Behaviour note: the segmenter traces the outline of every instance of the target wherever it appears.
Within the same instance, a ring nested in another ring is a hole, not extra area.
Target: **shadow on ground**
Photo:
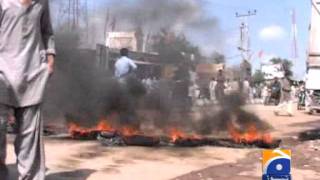
[[[79,170],[63,172],[56,173],[47,175],[46,178],[46,180],[86,180],[89,176],[95,172],[94,170],[86,169],[79,169]]]
[[[77,169],[79,170],[71,171],[61,172],[50,174],[46,176],[46,180],[84,180],[88,179],[89,176],[95,172],[94,170],[86,169]],[[16,167],[17,166],[12,164],[7,166],[9,170],[9,178],[8,176],[7,180],[17,180],[18,178],[18,173]],[[0,178],[2,180],[1,177]]]

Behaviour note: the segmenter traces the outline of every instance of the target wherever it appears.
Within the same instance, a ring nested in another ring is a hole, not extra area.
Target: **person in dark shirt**
[[[293,116],[292,104],[291,87],[291,81],[289,78],[289,73],[285,73],[285,77],[282,79],[281,84],[281,96],[280,103],[275,111],[274,111],[276,115],[278,115],[283,112],[286,114],[284,115]]]

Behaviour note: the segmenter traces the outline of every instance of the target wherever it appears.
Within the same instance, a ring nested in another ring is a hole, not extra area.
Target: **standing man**
[[[231,94],[234,93],[238,93],[240,88],[239,84],[239,80],[237,78],[233,78],[235,79],[231,82],[230,86],[231,90]]]
[[[245,78],[244,82],[243,80],[242,92],[244,99],[245,99],[246,103],[250,103],[250,84],[248,80],[248,78]]]
[[[275,111],[274,110],[275,115],[279,115],[279,113],[285,111],[286,115],[291,116],[293,116],[292,104],[291,91],[291,82],[289,78],[289,75],[291,75],[287,72],[286,71],[284,79],[282,80],[281,87],[281,94],[280,103]]]
[[[120,51],[121,58],[118,59],[115,64],[115,77],[119,79],[121,83],[131,73],[132,73],[132,71],[137,69],[137,65],[134,62],[134,61],[129,58],[128,59],[129,51],[127,48],[122,48]]]
[[[120,116],[120,123],[124,125],[129,125],[133,127],[138,128],[139,124],[136,118],[135,106],[136,108],[137,99],[136,95],[131,90],[130,86],[135,83],[135,87],[139,82],[134,78],[130,78],[130,74],[136,69],[137,69],[137,65],[129,58],[128,57],[129,53],[129,49],[124,48],[120,50],[120,52],[121,58],[118,59],[115,64],[115,77],[117,78],[120,85],[120,92],[118,92],[119,104],[119,109],[118,109]],[[143,87],[142,83],[141,86]]]
[[[261,93],[262,97],[262,102],[265,106],[266,105],[270,102],[267,101],[269,101],[268,96],[269,98],[269,89],[267,84],[266,82],[263,86],[262,91],[262,95]]]
[[[17,164],[20,180],[45,180],[45,174],[44,146],[42,138],[42,118],[41,107],[45,86],[49,76],[53,71],[54,58],[55,54],[54,38],[50,19],[49,6],[48,0],[0,0],[0,179],[6,179],[6,168],[5,164],[6,154],[6,129],[8,118],[8,112],[12,110],[17,126],[17,135],[14,144],[17,160]]]
[[[225,94],[224,95],[225,83],[225,77],[221,68],[218,72],[217,79],[217,83],[215,89],[215,93],[216,99],[217,99],[219,103],[221,103],[223,99]]]
[[[274,80],[273,84],[271,86],[271,97],[269,97],[275,99],[275,103],[277,106],[280,102],[281,98],[281,91],[282,93],[281,87],[281,83],[277,77]]]
[[[216,84],[217,86],[217,80],[216,82],[215,78],[212,78],[209,84],[210,96],[211,101],[214,103],[216,99],[215,90]]]

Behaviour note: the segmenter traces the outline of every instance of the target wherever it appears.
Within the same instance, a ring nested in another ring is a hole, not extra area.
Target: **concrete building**
[[[137,39],[136,34],[135,32],[109,32],[107,33],[106,46],[112,49],[116,49],[127,48],[132,51],[138,51],[138,43]]]

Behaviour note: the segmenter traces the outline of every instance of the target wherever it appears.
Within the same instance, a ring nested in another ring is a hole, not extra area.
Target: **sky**
[[[236,11],[240,14],[245,14],[250,10],[257,10],[257,14],[247,19],[250,30],[250,34],[251,49],[254,54],[251,62],[253,65],[254,70],[259,69],[261,62],[266,63],[273,57],[278,57],[290,59],[293,63],[294,76],[300,79],[304,77],[306,66],[306,62],[309,34],[308,29],[310,21],[311,9],[311,4],[310,0],[223,0],[193,0],[202,4],[203,13],[209,18],[213,18],[217,20],[217,25],[219,30],[213,28],[211,34],[206,33],[202,36],[213,36],[211,37],[219,36],[219,42],[209,43],[202,38],[202,43],[200,46],[204,50],[207,46],[210,50],[215,49],[219,52],[224,54],[228,58],[226,62],[230,65],[235,65],[241,63],[241,57],[236,56],[240,54],[237,48],[239,46],[240,32],[239,27],[242,19],[236,18]],[[296,13],[298,58],[293,60],[292,51],[292,21],[290,13],[294,9]],[[96,8],[113,0],[92,0],[88,2],[90,6]],[[116,2],[122,2],[126,3],[136,1],[134,0],[120,0]],[[258,55],[261,51],[264,53],[261,59]],[[193,1],[191,0],[180,0],[183,1]],[[191,39],[195,37],[189,36]],[[220,38],[223,41],[220,43]]]
[[[239,27],[241,19],[235,17],[235,13],[245,14],[250,10],[257,10],[257,15],[248,18],[248,22],[250,29],[251,49],[255,54],[251,62],[255,69],[259,69],[261,62],[267,62],[272,57],[278,57],[290,59],[294,64],[294,72],[296,78],[303,78],[306,68],[305,64],[307,56],[306,53],[308,46],[308,28],[310,23],[311,9],[311,4],[309,0],[271,0],[267,1],[263,0],[230,0],[226,1],[216,0],[205,0],[205,6],[204,8],[208,15],[217,17],[223,32],[228,35],[226,38],[225,53],[231,56],[239,54],[236,48],[239,43]],[[294,9],[296,13],[297,33],[298,59],[293,59],[292,52],[292,20],[290,12]],[[240,60],[238,57],[233,59],[228,59],[228,63],[233,64],[237,64]],[[263,55],[260,59],[258,55],[260,51],[263,51]]]

